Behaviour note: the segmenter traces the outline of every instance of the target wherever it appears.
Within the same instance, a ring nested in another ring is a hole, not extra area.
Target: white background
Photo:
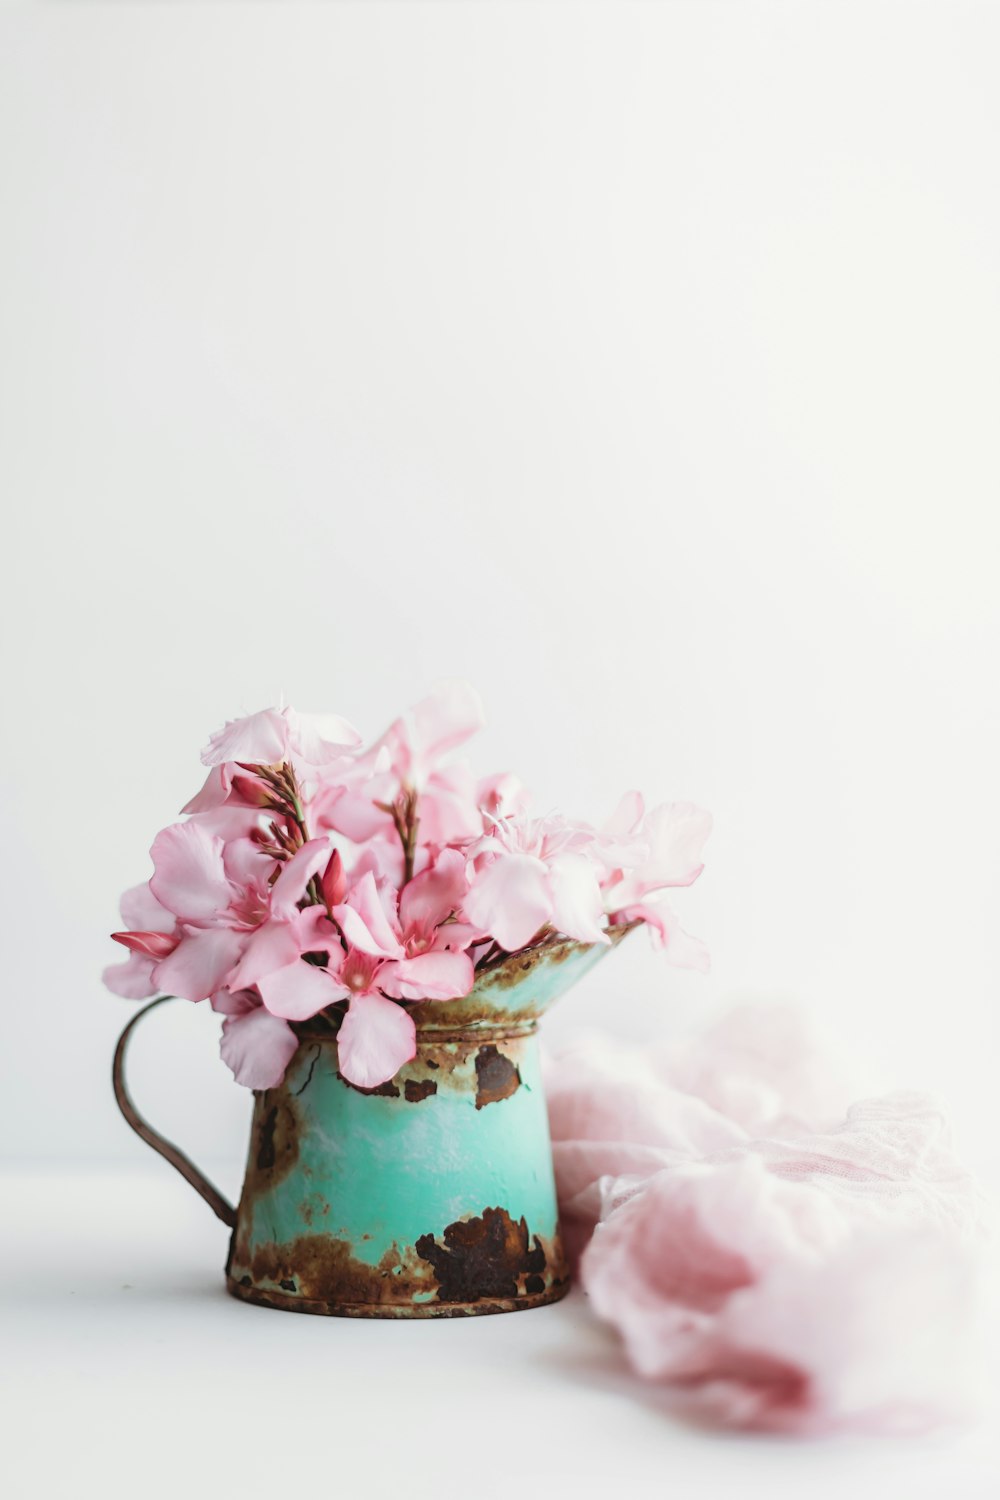
[[[131,1007],[101,989],[120,889],[148,875],[147,845],[200,783],[199,748],[224,719],[278,700],[345,713],[372,736],[443,673],[468,675],[485,695],[491,725],[473,749],[482,768],[515,767],[546,806],[598,818],[626,787],[703,802],[717,818],[704,877],[679,903],[714,955],[710,979],[674,972],[635,939],[550,1018],[555,1041],[588,1023],[640,1035],[686,1024],[744,994],[799,998],[891,1082],[939,1087],[950,1100],[968,1153],[995,1124],[1000,734],[996,709],[1000,342],[1000,10],[991,6],[702,4],[659,5],[58,6],[2,14],[0,112],[5,698],[5,1098],[15,1122],[2,1144],[13,1155],[133,1157],[104,1081],[109,1049]],[[214,1017],[157,1018],[172,1074],[161,1100],[193,1146],[238,1148],[244,1112],[214,1054]]]
[[[3,1154],[15,1161],[138,1163],[144,1150],[118,1119],[106,1077],[113,1040],[132,1008],[100,987],[119,890],[148,875],[147,845],[200,783],[199,748],[224,719],[277,700],[346,714],[371,736],[443,673],[469,676],[484,692],[491,724],[473,750],[482,769],[516,768],[545,807],[600,818],[626,787],[703,802],[717,817],[704,877],[678,904],[714,954],[710,978],[673,972],[636,938],[565,1000],[547,1025],[555,1043],[597,1024],[635,1038],[689,1028],[747,996],[797,998],[883,1083],[933,1087],[951,1103],[964,1156],[985,1168],[996,1158],[998,746],[996,699],[1000,360],[1000,7],[984,3],[620,4],[47,5],[0,13],[0,408],[5,662]],[[247,1104],[215,1056],[215,1017],[178,1004],[136,1046],[136,1090],[150,1113],[237,1185]]]

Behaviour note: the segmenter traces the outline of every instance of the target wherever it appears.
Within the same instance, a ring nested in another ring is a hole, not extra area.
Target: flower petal
[[[325,839],[315,839],[304,844],[284,866],[272,889],[271,908],[275,915],[289,920],[295,914],[296,904],[302,897],[310,880],[325,866],[330,856],[330,843]]]
[[[290,925],[295,935],[299,953],[303,955],[318,955],[323,953],[327,955],[325,967],[332,976],[339,974],[345,955],[338,930],[328,918],[325,908],[313,905],[305,908],[297,914]]]
[[[302,760],[311,766],[323,766],[343,757],[344,751],[359,746],[361,739],[359,733],[347,720],[332,714],[313,714],[301,713],[290,707],[282,711],[288,727],[290,749]]]
[[[289,727],[281,711],[271,708],[226,723],[224,728],[212,735],[201,755],[202,764],[212,767],[227,762],[242,762],[273,765],[286,759],[289,741]]]
[[[247,989],[239,990],[221,989],[209,996],[211,1008],[218,1013],[227,1016],[241,1016],[261,1007],[260,997],[255,991]]]
[[[425,779],[419,802],[419,830],[422,843],[438,846],[475,838],[482,833],[482,814],[477,798],[477,786],[470,767],[463,761],[431,772]]]
[[[252,838],[239,836],[226,841],[223,854],[223,862],[226,875],[233,884],[244,889],[249,887],[266,894],[268,878],[275,867],[273,857],[262,850]]]
[[[710,955],[704,943],[681,928],[677,915],[665,900],[654,903],[637,903],[616,914],[625,921],[640,920],[648,926],[654,948],[665,950],[668,963],[675,967],[693,969],[706,974],[710,968]]]
[[[239,960],[245,940],[245,934],[228,928],[190,929],[171,954],[156,966],[155,977],[158,986],[164,991],[195,1002],[201,1001],[221,987],[230,971]]]
[[[181,809],[181,814],[194,814],[213,810],[225,804],[231,790],[232,772],[232,765],[219,765],[211,767],[201,788]]]
[[[656,890],[692,884],[703,868],[701,857],[703,846],[712,828],[711,814],[690,803],[662,804],[648,812],[643,824],[642,836],[648,844],[648,858],[640,861],[610,893],[616,907],[631,903]]]
[[[102,973],[102,981],[109,990],[125,999],[137,1000],[147,998],[157,993],[158,987],[153,977],[154,969],[153,961],[137,953],[132,953],[126,962],[107,966]]]
[[[401,926],[405,932],[417,926],[427,933],[437,927],[459,906],[468,886],[466,871],[467,857],[457,849],[445,849],[438,857],[434,865],[410,881],[401,892],[399,913]]]
[[[463,909],[466,917],[484,932],[490,934],[506,951],[513,952],[525,946],[552,915],[552,902],[544,862],[532,856],[521,854],[503,854],[477,874],[464,900]]]
[[[704,845],[712,829],[712,817],[708,812],[691,803],[680,802],[662,805],[652,810],[646,821],[646,830],[649,836],[658,878],[661,884],[683,886],[692,884],[703,868],[701,857]]]
[[[410,958],[387,963],[379,970],[378,985],[387,995],[404,1000],[443,1000],[463,997],[469,993],[475,981],[475,974],[471,958],[464,952],[430,951]]]
[[[125,926],[131,930],[172,932],[176,924],[174,916],[157,900],[150,889],[148,881],[126,891],[121,897],[120,906],[121,916]]]
[[[432,951],[464,951],[482,939],[483,935],[480,929],[469,923],[457,921],[449,921],[437,929],[433,936]]]
[[[230,1015],[223,1021],[220,1054],[233,1073],[237,1082],[251,1089],[259,1090],[275,1087],[283,1079],[287,1066],[298,1047],[298,1040],[286,1022],[272,1015],[263,1006],[242,1015]]]
[[[339,999],[346,998],[349,993],[345,987],[337,983],[327,971],[301,959],[292,963],[261,978],[258,982],[258,988],[267,1009],[274,1015],[293,1021],[303,1021],[315,1015],[326,1006]]]
[[[338,1034],[339,1068],[345,1079],[361,1088],[373,1088],[391,1079],[402,1065],[415,1055],[416,1047],[415,1026],[411,1016],[399,1004],[378,994],[353,996]]]
[[[362,791],[341,788],[336,790],[336,795],[324,789],[317,798],[315,805],[317,810],[315,826],[332,829],[357,843],[362,843],[381,834],[396,836],[391,816],[375,806],[371,796]]]
[[[416,761],[428,771],[438,759],[482,728],[486,722],[484,708],[479,694],[468,682],[460,679],[445,679],[435,685],[431,692],[404,715]]]
[[[194,923],[208,921],[228,906],[232,892],[223,867],[223,841],[199,822],[192,821],[185,824],[176,824],[160,831],[150,850],[155,872],[149,883],[151,892],[163,906],[182,920]]]
[[[333,914],[342,929],[349,944],[364,953],[380,957],[403,958],[404,950],[386,912],[373,875],[369,870],[353,887],[347,901],[333,908]]]
[[[522,782],[512,773],[498,773],[480,780],[477,786],[476,801],[478,807],[499,818],[506,818],[527,813],[529,796]]]
[[[293,963],[299,958],[301,952],[296,933],[290,923],[273,920],[269,920],[256,929],[249,937],[241,959],[229,976],[229,986],[239,989],[256,983],[264,976]]]
[[[601,833],[613,838],[627,838],[637,831],[644,813],[644,799],[640,791],[632,790],[623,794],[614,810],[602,827]]]
[[[603,901],[597,874],[591,861],[585,855],[574,853],[563,853],[549,863],[549,884],[553,905],[553,925],[567,936],[585,943],[610,943],[602,927]]]

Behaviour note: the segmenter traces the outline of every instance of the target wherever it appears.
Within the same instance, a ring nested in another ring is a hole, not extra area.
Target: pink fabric
[[[914,1430],[962,1415],[973,1388],[978,1273],[988,1218],[980,1190],[952,1153],[948,1124],[939,1106],[925,1094],[897,1093],[845,1107],[847,1083],[792,1011],[747,1006],[692,1043],[638,1053],[606,1039],[585,1045],[548,1065],[547,1084],[561,1211],[594,1311],[617,1329],[635,1371],[666,1386],[679,1407],[731,1425],[810,1434],[843,1429]]]

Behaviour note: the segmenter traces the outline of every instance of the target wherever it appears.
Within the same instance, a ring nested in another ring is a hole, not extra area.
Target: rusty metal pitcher
[[[414,1004],[417,1052],[392,1080],[371,1091],[348,1084],[339,1073],[335,1025],[320,1019],[296,1028],[301,1040],[281,1085],[255,1094],[249,1154],[239,1207],[233,1208],[185,1155],[150,1128],[133,1106],[123,1078],[128,1037],[140,1019],[167,997],[154,1001],[131,1020],[119,1039],[112,1072],[116,1097],[127,1122],[189,1181],[233,1231],[226,1271],[227,1289],[237,1298],[284,1310],[356,1317],[442,1317],[511,1311],[557,1301],[569,1288],[561,1241],[536,1031],[541,1013],[610,949],[555,938],[483,971],[463,1000]]]

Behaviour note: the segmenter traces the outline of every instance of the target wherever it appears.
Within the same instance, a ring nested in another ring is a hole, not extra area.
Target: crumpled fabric
[[[903,1091],[849,1105],[850,1080],[796,1012],[786,1007],[743,1007],[693,1041],[638,1051],[607,1039],[593,1040],[546,1064],[546,1080],[560,1208],[571,1255],[595,1313],[616,1328],[635,1372],[662,1385],[676,1407],[693,1416],[737,1427],[810,1434],[847,1430],[915,1432],[965,1417],[974,1404],[984,1245],[992,1229],[993,1213],[975,1180],[953,1155],[947,1116],[931,1096]]]

